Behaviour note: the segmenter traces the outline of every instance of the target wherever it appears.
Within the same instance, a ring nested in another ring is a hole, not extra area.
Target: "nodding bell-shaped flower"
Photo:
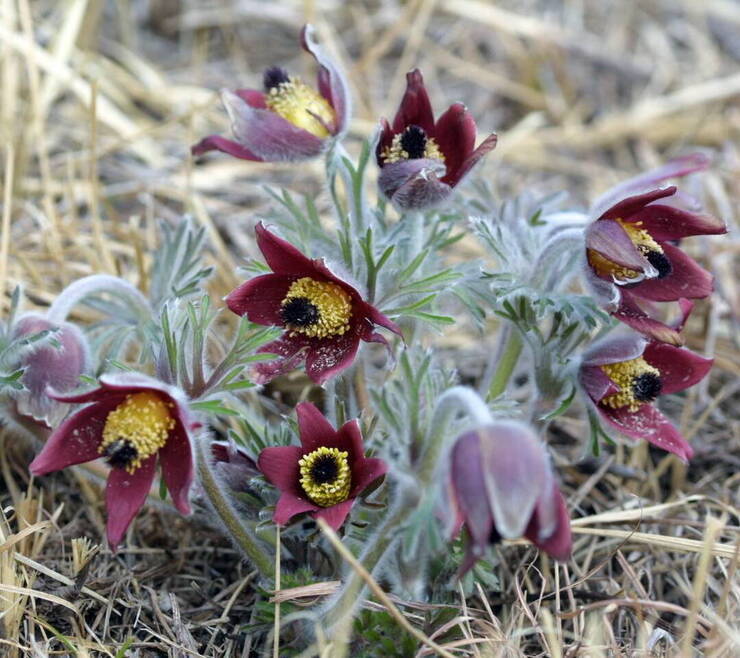
[[[712,367],[713,360],[702,357],[686,349],[669,344],[651,340],[630,331],[621,335],[608,337],[594,345],[584,353],[579,372],[580,383],[602,418],[621,433],[633,439],[643,439],[662,449],[674,454],[686,462],[693,456],[693,449],[670,422],[654,405],[659,395],[679,392],[694,385],[706,376]]]
[[[469,536],[466,555],[460,569],[461,574],[467,572],[484,553],[488,545],[504,539],[514,539],[524,536],[539,548],[561,562],[569,558],[572,546],[569,516],[565,502],[556,482],[545,448],[529,425],[514,421],[497,421],[491,424],[466,433],[457,439],[450,453],[449,490],[454,512],[450,529],[452,537],[456,535],[464,523]]]
[[[257,243],[273,273],[256,277],[239,286],[227,296],[226,303],[233,312],[258,324],[284,327],[287,331],[279,338],[261,347],[258,352],[278,354],[278,359],[255,365],[253,377],[257,383],[264,384],[276,376],[295,368],[305,360],[307,375],[319,385],[351,365],[355,357],[360,341],[387,343],[381,335],[374,331],[374,325],[380,325],[401,336],[399,327],[374,307],[365,301],[355,288],[331,272],[322,259],[312,260],[259,224],[256,228]]]
[[[407,88],[392,125],[384,118],[381,123],[381,132],[375,156],[381,171],[378,182],[381,192],[400,210],[416,210],[432,207],[443,202],[452,194],[453,190],[483,157],[497,145],[497,134],[491,134],[475,149],[476,125],[473,118],[462,103],[455,103],[435,121],[430,101],[420,71],[416,69],[407,74]]]
[[[595,294],[617,319],[654,339],[678,345],[682,344],[678,332],[649,314],[655,302],[666,302],[707,297],[713,290],[713,276],[701,267],[674,243],[688,236],[726,233],[726,227],[721,220],[687,208],[685,198],[678,195],[676,186],[637,192],[647,184],[654,184],[671,177],[680,176],[705,168],[708,162],[704,156],[696,154],[675,160],[661,168],[621,184],[595,203],[596,218],[586,230],[587,279]]]
[[[50,394],[54,399],[68,403],[83,403],[87,405],[72,415],[53,431],[42,450],[29,466],[32,474],[39,476],[98,458],[105,458],[111,467],[106,486],[107,538],[113,551],[120,544],[130,523],[147,498],[155,478],[157,462],[161,465],[162,477],[177,510],[183,514],[190,514],[189,492],[193,479],[193,461],[191,447],[191,432],[201,426],[189,416],[185,395],[179,390],[147,376],[133,373],[123,373],[119,375],[105,375],[100,378],[99,387],[89,392],[71,395]]]
[[[81,331],[74,325],[67,322],[57,325],[47,320],[43,314],[29,313],[22,316],[15,324],[13,331],[14,337],[19,338],[51,330],[57,330],[54,338],[57,345],[43,344],[22,357],[20,365],[25,368],[21,381],[26,390],[14,395],[19,415],[30,417],[51,427],[62,419],[66,411],[65,407],[49,397],[45,391],[50,384],[57,391],[62,393],[74,389],[80,385],[80,376],[88,370],[90,363],[89,347],[86,339]]]
[[[191,148],[194,156],[213,150],[218,150],[241,159],[270,162],[304,160],[317,156],[328,147],[331,141],[344,133],[349,122],[350,98],[345,77],[314,40],[312,27],[306,24],[301,33],[301,46],[315,58],[319,66],[317,88],[308,85],[279,66],[268,68],[263,75],[263,90],[243,89],[222,91],[222,100],[230,118],[234,141],[214,134],[205,138]]]
[[[387,471],[387,464],[381,459],[365,457],[362,437],[358,421],[352,419],[336,430],[313,404],[303,401],[296,408],[301,446],[266,447],[259,455],[258,466],[269,482],[276,486],[281,492],[273,517],[276,524],[285,525],[295,515],[306,512],[314,518],[323,518],[335,531],[343,524],[356,498],[384,476]]]

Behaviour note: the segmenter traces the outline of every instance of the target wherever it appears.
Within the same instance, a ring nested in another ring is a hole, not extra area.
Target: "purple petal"
[[[439,180],[446,170],[444,165],[441,161],[433,159],[414,159],[400,161],[384,165],[381,169],[378,180],[379,189],[399,210],[423,209],[432,207],[441,203],[451,194],[452,188]]]
[[[666,417],[651,404],[644,404],[635,412],[631,412],[625,407],[618,409],[596,406],[604,419],[623,434],[634,439],[643,439],[664,450],[677,455],[682,461],[687,462],[693,455],[693,449]]]
[[[436,137],[434,118],[430,101],[424,83],[422,74],[419,69],[414,69],[406,74],[407,87],[393,122],[393,130],[395,134],[402,133],[409,125],[416,125],[420,127],[431,137]]]
[[[85,407],[68,418],[50,436],[39,455],[33,460],[29,467],[34,475],[39,476],[77,464],[97,459],[101,456],[98,450],[102,438],[102,434],[108,414],[117,407],[121,400],[115,398],[95,403]]]
[[[485,486],[479,434],[475,432],[468,432],[457,439],[451,451],[451,472],[452,490],[456,504],[464,520],[471,538],[471,543],[476,547],[476,556],[483,552],[488,543],[493,525],[493,517],[485,492]]]
[[[524,535],[540,549],[544,551],[559,561],[567,561],[570,557],[572,550],[572,538],[570,526],[570,520],[565,500],[555,484],[552,495],[556,509],[557,516],[553,533],[545,537],[541,537],[541,521],[537,513],[534,514]]]
[[[669,394],[681,391],[694,385],[703,379],[710,372],[714,360],[702,357],[686,349],[673,346],[665,343],[652,342],[647,345],[644,355],[645,360],[661,372],[662,394]]]
[[[194,156],[198,156],[213,150],[217,150],[237,158],[252,161],[262,162],[264,160],[244,146],[235,141],[216,135],[211,135],[202,139],[196,144],[191,147],[191,152]]]
[[[309,346],[306,356],[306,373],[315,383],[322,385],[330,378],[350,366],[354,360],[359,346],[360,339],[358,331],[358,324],[342,335],[318,340]]]
[[[265,94],[261,91],[252,89],[236,89],[233,93],[243,100],[248,106],[258,109],[264,109],[267,107]]]
[[[338,433],[316,406],[309,402],[303,402],[296,405],[296,410],[301,444],[304,454],[310,453],[323,446],[332,447],[337,447],[338,439]]]
[[[639,335],[631,333],[624,333],[620,335],[607,337],[595,343],[585,351],[581,363],[586,366],[600,366],[635,359],[641,356],[645,349],[647,342],[645,338]]]
[[[112,468],[108,477],[106,489],[107,529],[107,537],[111,550],[115,550],[122,540],[130,523],[143,505],[150,491],[155,475],[156,456],[153,455],[142,462],[133,474],[129,474],[125,469]]]
[[[175,506],[182,514],[189,515],[191,511],[189,500],[189,494],[194,475],[194,467],[190,439],[182,422],[178,419],[165,444],[159,452],[162,474]]]
[[[629,288],[630,292],[635,295],[653,301],[676,301],[681,298],[697,299],[709,296],[713,290],[713,278],[711,274],[702,268],[679,248],[663,242],[662,247],[672,267],[671,273],[663,278],[655,278],[642,281]]]
[[[286,525],[291,518],[298,514],[306,512],[319,510],[320,508],[307,499],[288,491],[283,491],[277,503],[273,516],[273,521],[279,525]]]
[[[599,366],[586,366],[581,367],[579,374],[579,382],[589,396],[594,402],[598,402],[608,395],[618,392],[619,388],[606,374]]]
[[[277,447],[269,447],[262,450],[258,458],[258,467],[270,483],[282,491],[291,493],[295,496],[302,496],[303,492],[300,486],[300,472],[299,461],[305,453],[304,448],[297,446],[279,446]]]
[[[315,518],[323,518],[331,528],[335,531],[339,529],[346,519],[354,502],[354,498],[349,498],[346,500],[330,507],[320,508],[310,514]]]
[[[303,160],[317,156],[323,151],[326,141],[297,126],[275,113],[267,109],[253,108],[238,96],[229,90],[222,90],[222,100],[231,120],[232,131],[237,142],[262,159],[270,162]]]
[[[586,229],[585,239],[587,249],[598,253],[610,261],[624,267],[644,273],[647,269],[652,269],[648,262],[619,223],[612,220],[601,219],[594,222]]]
[[[446,175],[440,180],[453,187],[460,178],[460,170],[464,161],[472,154],[475,146],[476,132],[475,120],[462,103],[455,103],[442,114],[436,123],[434,137],[445,158],[444,162],[446,169]]]
[[[629,219],[630,223],[641,222],[643,228],[657,241],[670,241],[696,235],[723,234],[727,232],[727,227],[723,221],[712,216],[689,212],[676,207],[660,204],[651,204],[632,215]]]
[[[240,316],[246,315],[249,321],[258,324],[269,326],[282,326],[281,303],[285,297],[289,288],[296,279],[295,276],[287,276],[275,274],[266,274],[254,278],[242,284],[232,291],[225,299],[227,306],[231,311]]]
[[[290,332],[286,332],[279,338],[260,347],[256,352],[277,354],[279,358],[269,361],[256,363],[251,373],[252,379],[258,384],[264,384],[276,377],[297,368],[304,359],[312,341],[304,336]]]
[[[622,290],[620,304],[618,310],[613,312],[613,316],[628,326],[641,333],[656,340],[676,345],[683,345],[683,339],[677,330],[647,315],[637,303],[633,296],[625,290]]]

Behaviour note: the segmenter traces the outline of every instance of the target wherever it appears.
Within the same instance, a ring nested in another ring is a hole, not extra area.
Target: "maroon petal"
[[[252,378],[256,384],[264,384],[276,377],[297,368],[304,359],[312,341],[303,335],[286,332],[278,339],[262,346],[256,352],[265,353],[277,354],[279,358],[269,361],[256,363],[251,373]]]
[[[612,220],[601,219],[594,222],[586,229],[585,240],[587,249],[597,252],[610,261],[624,267],[641,272],[651,267],[645,258],[619,223]]]
[[[684,342],[679,332],[675,329],[647,315],[637,303],[630,293],[623,289],[619,307],[613,314],[615,318],[637,331],[658,341],[680,346]]]
[[[240,98],[251,107],[258,109],[266,109],[265,95],[262,91],[251,89],[238,89],[232,92]]]
[[[556,484],[552,492],[557,508],[557,519],[554,532],[546,538],[540,538],[540,526],[539,519],[536,512],[532,517],[524,535],[540,549],[544,551],[559,561],[565,561],[569,559],[572,551],[572,539],[569,516],[566,503]]]
[[[257,244],[271,270],[276,274],[296,277],[309,276],[315,270],[315,263],[288,242],[270,231],[260,222],[255,228]]]
[[[409,125],[416,125],[420,127],[431,137],[436,137],[433,111],[424,83],[422,74],[419,69],[415,69],[406,74],[407,87],[399,108],[393,122],[393,130],[395,134],[402,133]]]
[[[360,427],[357,419],[353,419],[345,423],[336,431],[335,446],[341,450],[347,451],[349,455],[349,459],[353,475],[353,487],[355,476],[355,466],[365,459],[364,454],[364,445]]]
[[[291,493],[295,496],[302,496],[302,491],[300,484],[300,472],[299,461],[305,452],[303,448],[296,446],[280,446],[278,447],[269,447],[262,450],[258,458],[258,467],[270,483],[282,491]]]
[[[493,526],[493,519],[488,501],[485,495],[485,486],[479,437],[476,432],[468,432],[460,437],[452,448],[451,459],[451,477],[455,499],[458,507],[464,519],[477,555],[481,554],[487,545]]]
[[[330,378],[350,366],[354,360],[358,349],[360,339],[357,327],[353,327],[343,335],[316,341],[309,346],[306,356],[306,373],[315,383],[322,385]]]
[[[611,336],[595,343],[584,352],[581,363],[586,366],[598,366],[617,363],[638,358],[643,354],[647,343],[644,337],[630,332],[624,332],[620,335]]]
[[[108,477],[106,489],[107,529],[107,538],[111,549],[115,550],[122,540],[130,523],[143,505],[150,491],[155,475],[156,456],[147,457],[132,475],[123,469],[113,468]]]
[[[599,366],[582,366],[579,373],[579,380],[581,385],[594,402],[598,402],[608,395],[618,392],[619,388],[604,372]]]
[[[120,398],[92,404],[80,410],[67,419],[50,436],[39,455],[33,460],[29,467],[32,474],[39,476],[77,464],[93,460],[100,457],[98,450],[102,438],[102,434],[108,414],[120,403]]]
[[[374,324],[385,328],[400,336],[403,336],[399,326],[376,308],[366,302],[363,301],[357,305],[359,315],[363,315]],[[363,337],[363,340],[369,340]]]
[[[349,496],[353,498],[359,495],[372,484],[387,473],[388,469],[388,464],[383,460],[376,458],[364,458],[354,465],[352,472],[352,487]]]
[[[283,491],[277,503],[273,516],[273,521],[279,525],[286,525],[291,518],[296,515],[301,513],[319,510],[320,508],[307,499],[288,491]]]
[[[283,326],[283,321],[281,315],[281,302],[285,297],[289,288],[296,278],[277,274],[266,274],[254,278],[242,284],[232,291],[225,299],[227,305],[230,310],[240,316],[246,315],[249,321],[258,324],[269,326]]]
[[[455,174],[449,174],[443,178],[443,181],[454,187],[460,183],[464,177],[468,175],[481,159],[496,147],[498,138],[495,133],[490,135],[464,160]]]
[[[398,210],[417,210],[430,208],[439,204],[446,200],[452,192],[452,187],[440,181],[439,176],[443,175],[445,168],[441,161],[429,159],[414,159],[404,160],[382,166],[379,177],[378,184],[380,190],[394,205]]]
[[[693,455],[693,449],[666,417],[651,404],[644,404],[635,412],[631,412],[625,407],[619,409],[597,406],[603,418],[623,434],[634,439],[643,439],[664,450],[677,455],[682,461],[687,462]]]
[[[474,119],[462,103],[455,103],[449,107],[447,111],[442,114],[436,123],[434,136],[440,149],[445,157],[446,174],[442,181],[452,186],[458,181],[458,172],[462,164],[474,150],[476,135],[476,127]]]
[[[677,188],[673,185],[665,188],[657,189],[624,198],[619,201],[600,215],[596,215],[601,219],[627,219],[647,205],[659,199],[671,196],[676,192]]]
[[[394,136],[393,132],[387,119],[383,118],[380,123],[379,136],[376,148],[376,159],[378,166],[382,166],[383,164],[381,156],[385,149],[391,146]]]
[[[309,402],[302,402],[296,406],[296,410],[301,444],[304,454],[310,453],[323,446],[332,447],[338,447],[338,440],[337,431],[315,405]]]
[[[665,241],[676,240],[693,235],[723,234],[727,232],[727,228],[724,222],[712,216],[694,213],[672,206],[660,204],[651,204],[630,216],[629,222],[640,222],[643,228],[657,241]]]
[[[632,294],[653,301],[676,301],[681,298],[697,299],[709,296],[713,290],[713,278],[711,274],[702,268],[691,258],[680,249],[664,242],[662,248],[672,267],[672,272],[667,276],[661,279],[657,278],[642,281],[630,289]]]
[[[339,529],[346,519],[354,502],[354,498],[350,498],[346,500],[330,507],[320,508],[311,514],[314,518],[323,518],[331,528],[335,531]]]
[[[209,151],[216,150],[220,151],[237,158],[242,159],[260,162],[264,160],[248,149],[237,142],[217,135],[212,135],[202,139],[198,143],[191,147],[191,152],[194,156],[198,156]]]
[[[189,492],[194,478],[194,464],[189,436],[182,422],[178,421],[169,436],[166,443],[159,452],[162,474],[175,506],[181,513],[187,515],[191,513],[191,509],[189,501]]]
[[[669,394],[681,391],[694,385],[703,379],[710,372],[714,360],[702,357],[684,348],[675,347],[666,343],[651,342],[646,348],[643,356],[646,361],[660,371],[662,386],[661,394]]]

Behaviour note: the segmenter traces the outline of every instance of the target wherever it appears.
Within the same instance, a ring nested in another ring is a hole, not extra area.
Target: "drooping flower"
[[[452,536],[456,535],[464,523],[470,536],[460,573],[466,573],[483,555],[487,546],[502,539],[514,539],[524,536],[539,548],[562,562],[570,557],[572,544],[569,516],[565,502],[556,482],[548,457],[540,440],[529,426],[515,421],[498,421],[465,433],[457,439],[450,453],[450,478],[449,483],[450,501],[454,511],[450,526]]]
[[[281,493],[273,517],[274,522],[283,526],[295,515],[306,512],[314,518],[323,518],[335,531],[343,524],[357,496],[367,489],[387,473],[387,464],[381,459],[365,457],[362,437],[358,421],[353,419],[336,430],[313,404],[304,402],[296,406],[301,446],[266,447],[259,455],[258,466],[269,482],[278,487]]]
[[[703,298],[712,293],[713,277],[673,243],[688,236],[726,233],[723,221],[709,215],[687,209],[685,199],[678,196],[674,186],[621,196],[639,190],[647,182],[656,183],[669,177],[683,175],[707,167],[705,156],[695,155],[682,158],[619,186],[594,204],[598,214],[586,231],[587,279],[596,295],[615,317],[634,329],[658,340],[681,345],[679,333],[652,315],[654,303]]]
[[[660,395],[678,392],[694,385],[706,376],[714,361],[695,354],[687,349],[654,340],[630,332],[621,335],[609,337],[591,347],[583,356],[579,373],[580,383],[601,417],[609,424],[628,437],[646,440],[658,447],[676,455],[685,462],[693,456],[693,449],[670,422],[653,404]]]
[[[111,466],[106,488],[107,538],[112,550],[118,546],[133,518],[144,503],[155,478],[157,461],[161,464],[162,476],[176,508],[183,514],[190,514],[189,493],[193,478],[193,463],[190,433],[200,425],[189,416],[185,398],[181,391],[147,376],[133,373],[124,373],[119,375],[105,375],[100,378],[99,387],[89,392],[71,395],[52,394],[53,399],[69,403],[90,403],[72,415],[53,431],[42,450],[30,465],[31,473],[39,476],[103,457]]]
[[[21,381],[26,389],[14,396],[19,414],[52,426],[61,420],[65,412],[64,406],[58,404],[47,395],[46,390],[50,384],[56,391],[62,393],[76,388],[80,383],[79,377],[87,371],[90,360],[87,340],[79,329],[73,324],[65,322],[58,326],[49,321],[42,314],[28,313],[21,317],[13,328],[13,336],[17,338],[28,337],[46,331],[56,331],[54,338],[56,345],[42,344],[21,357],[20,365],[25,369]]]
[[[255,365],[255,382],[266,383],[276,376],[295,368],[304,360],[308,376],[319,384],[351,365],[361,341],[386,343],[385,339],[374,331],[374,325],[380,325],[400,335],[399,327],[365,300],[355,288],[331,272],[322,259],[309,259],[294,247],[259,224],[256,228],[257,243],[273,273],[259,276],[242,284],[228,295],[225,301],[231,310],[257,324],[285,327],[286,331],[280,338],[261,347],[259,352],[277,354],[279,358]]]
[[[268,68],[263,75],[264,91],[252,89],[222,90],[222,100],[230,118],[234,141],[214,134],[205,138],[190,149],[195,156],[213,150],[218,150],[238,158],[255,161],[296,161],[315,157],[328,147],[331,141],[344,133],[349,122],[350,100],[346,80],[333,61],[314,40],[312,27],[306,24],[301,33],[301,46],[316,59],[319,67],[317,89],[306,84],[298,77],[290,75],[284,68],[276,66]]]
[[[424,209],[439,204],[449,197],[453,190],[483,157],[497,145],[497,135],[491,134],[475,149],[476,127],[475,121],[462,103],[455,103],[435,121],[430,101],[420,71],[416,69],[407,74],[407,88],[392,125],[383,118],[376,156],[378,165],[381,169],[378,183],[383,194],[400,210]]]

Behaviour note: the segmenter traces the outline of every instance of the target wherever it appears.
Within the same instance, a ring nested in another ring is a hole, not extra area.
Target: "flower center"
[[[156,394],[148,392],[129,394],[124,401],[108,414],[103,430],[103,439],[98,449],[99,453],[107,457],[111,467],[122,468],[132,474],[145,459],[158,452],[166,443],[170,432],[175,426],[175,421],[170,412],[174,404],[166,402]]]
[[[390,146],[386,147],[381,154],[385,165],[403,160],[424,158],[429,159],[436,159],[444,162],[445,158],[434,139],[427,136],[426,132],[420,127],[416,125],[410,125],[401,133],[395,135]]]
[[[331,282],[317,281],[308,277],[303,277],[294,282],[290,287],[285,298],[282,300],[280,313],[286,327],[296,332],[302,333],[310,337],[324,338],[329,336],[342,335],[349,330],[349,321],[351,317],[351,297],[338,285]]]
[[[627,223],[621,219],[616,220],[625,231],[633,243],[647,260],[658,271],[657,278],[661,279],[672,273],[672,266],[659,243],[654,240],[648,231],[641,228],[642,222]],[[602,256],[598,251],[588,250],[588,259],[590,264],[600,276],[610,276],[619,281],[627,281],[637,278],[640,273],[636,271],[617,264]]]
[[[266,92],[265,102],[268,109],[282,117],[294,125],[320,138],[325,138],[330,136],[335,124],[335,113],[329,102],[314,89],[305,84],[298,77],[290,76],[282,67],[271,67],[264,72],[263,81]]]
[[[321,507],[330,507],[348,499],[351,483],[351,473],[348,461],[348,453],[335,448],[321,447],[302,457],[299,462],[300,472],[300,484],[310,500]]]
[[[660,395],[662,388],[662,383],[659,370],[646,362],[642,357],[618,363],[602,365],[601,368],[605,373],[621,390],[602,399],[601,403],[614,409],[626,407],[632,412],[637,411],[642,404],[652,402]]]

